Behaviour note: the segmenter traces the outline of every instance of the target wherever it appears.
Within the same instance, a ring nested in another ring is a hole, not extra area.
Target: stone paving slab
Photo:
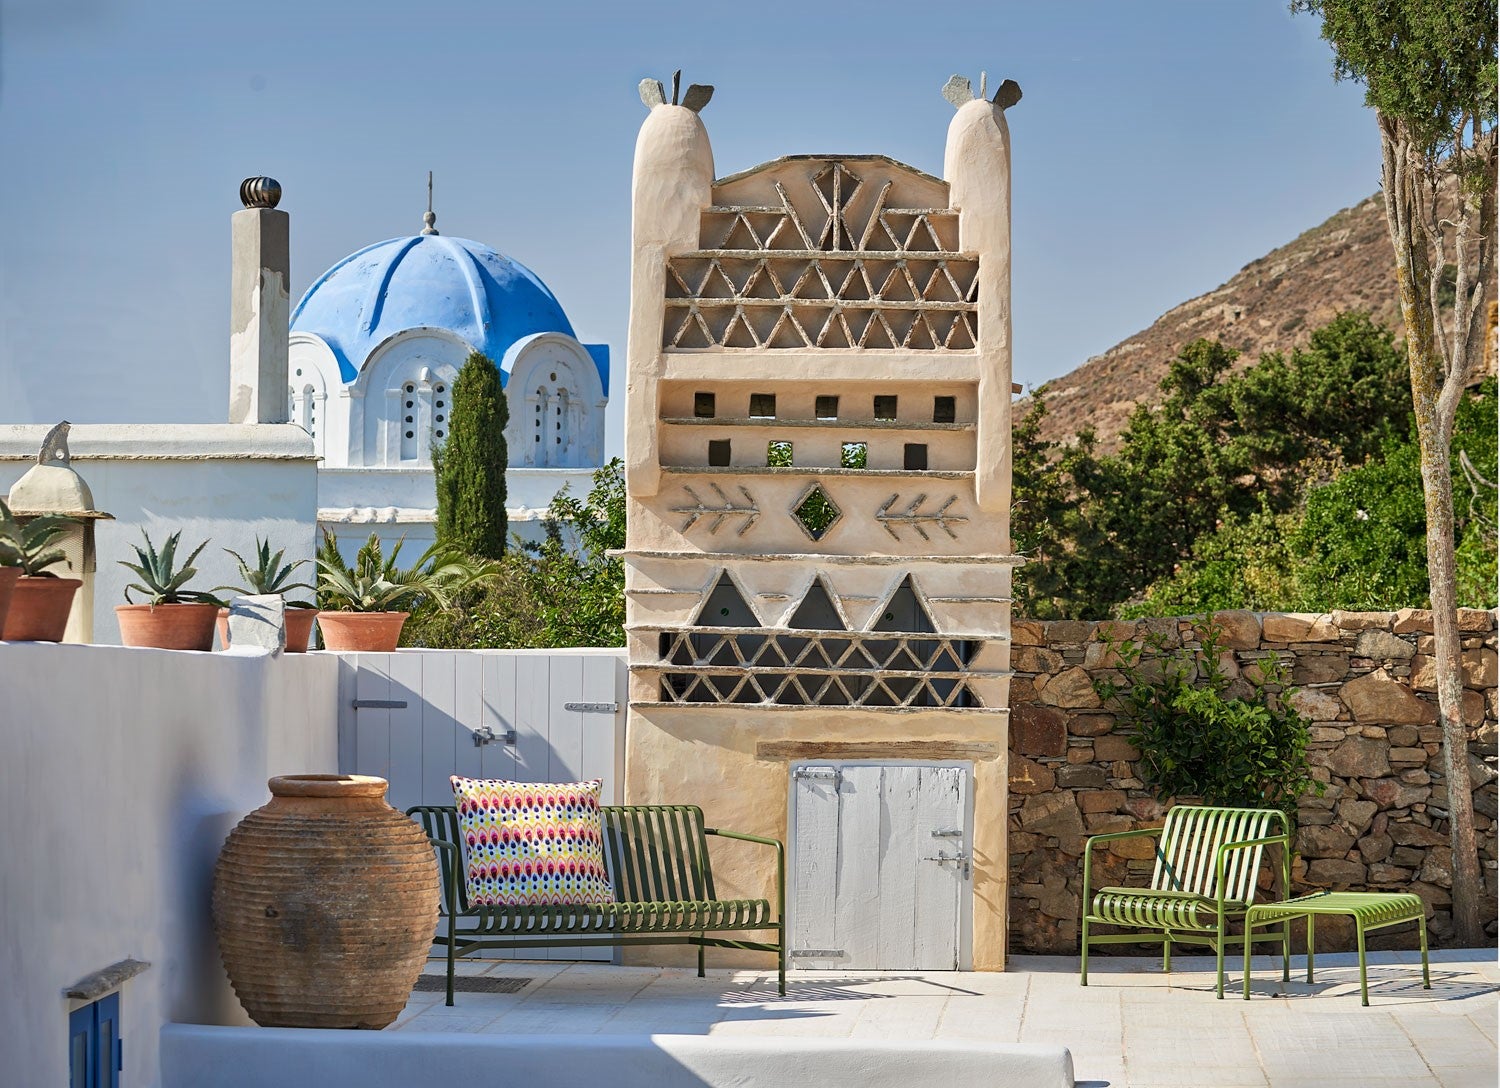
[[[517,994],[459,993],[451,1010],[440,992],[416,992],[391,1031],[503,1034],[654,1034],[926,1040],[1061,1045],[1071,1049],[1079,1088],[1343,1088],[1492,1088],[1500,1083],[1496,1038],[1500,1004],[1500,965],[1493,951],[1440,950],[1431,955],[1432,990],[1422,989],[1417,952],[1371,952],[1368,963],[1370,1008],[1360,1006],[1357,960],[1352,953],[1319,955],[1313,984],[1305,983],[1305,958],[1292,957],[1292,981],[1282,983],[1280,957],[1253,956],[1251,1001],[1241,1000],[1241,960],[1226,963],[1226,997],[1215,998],[1213,959],[1178,955],[1168,976],[1155,959],[1098,956],[1091,962],[1089,987],[1078,986],[1076,957],[1016,956],[1005,973],[792,972],[786,998],[777,995],[775,973],[714,970],[701,980],[693,970],[513,961],[465,961],[464,972],[534,979]],[[427,973],[442,973],[442,961],[430,961]]]

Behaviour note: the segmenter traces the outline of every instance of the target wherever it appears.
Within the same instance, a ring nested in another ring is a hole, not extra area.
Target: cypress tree
[[[447,445],[432,448],[439,514],[435,533],[439,542],[475,556],[497,560],[503,554],[507,538],[506,486],[505,475],[508,458],[505,430],[508,420],[508,407],[498,368],[487,356],[477,352],[470,354],[452,387]]]

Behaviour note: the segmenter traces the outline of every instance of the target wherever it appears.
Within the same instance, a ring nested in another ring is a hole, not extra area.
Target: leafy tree
[[[1379,452],[1389,441],[1404,439],[1410,427],[1411,407],[1404,360],[1390,331],[1372,321],[1366,313],[1351,310],[1311,333],[1308,345],[1287,357],[1271,352],[1235,379],[1229,392],[1236,439],[1241,444],[1243,459],[1276,509],[1287,510],[1299,500],[1300,480],[1315,463],[1357,465]]]
[[[1322,612],[1334,609],[1375,610],[1429,604],[1430,590],[1425,544],[1425,510],[1418,445],[1412,429],[1401,441],[1389,440],[1378,456],[1324,479],[1316,475],[1300,477],[1301,503],[1293,512],[1279,515],[1266,506],[1246,520],[1231,519],[1194,543],[1192,556],[1170,576],[1152,585],[1142,602],[1125,607],[1124,616],[1181,615],[1231,608]],[[1460,405],[1454,436],[1454,471],[1466,454],[1476,477],[1471,498],[1458,519],[1458,601],[1465,606],[1490,609],[1496,602],[1495,490],[1484,483],[1494,479],[1496,460],[1496,404],[1494,379],[1488,379]]]
[[[447,444],[432,447],[438,505],[437,540],[446,547],[483,558],[498,559],[504,554],[507,536],[506,479],[508,456],[505,429],[510,416],[498,369],[489,358],[478,352],[470,354],[452,386]]]
[[[1465,384],[1483,352],[1483,300],[1493,281],[1497,163],[1497,3],[1489,0],[1293,0],[1292,8],[1322,17],[1322,36],[1334,46],[1336,78],[1361,81],[1379,125],[1382,160],[1382,188],[1404,324],[1424,486],[1439,709],[1443,728],[1453,859],[1453,906],[1458,940],[1473,945],[1483,940],[1480,873],[1474,834],[1467,733],[1461,714],[1462,681],[1457,616],[1454,509],[1449,450],[1455,417]],[[1444,321],[1445,265],[1454,265],[1452,319]]]
[[[1046,412],[1045,388],[1033,396],[1031,411],[1015,426],[1013,446],[1016,544],[1031,560],[1019,573],[1016,598],[1026,613],[1040,618],[1087,618],[1110,614],[1131,602],[1193,562],[1199,542],[1231,526],[1244,526],[1260,515],[1258,533],[1302,502],[1306,477],[1326,478],[1345,463],[1362,461],[1393,435],[1405,435],[1410,412],[1402,361],[1389,333],[1361,313],[1349,313],[1314,331],[1307,347],[1285,356],[1271,352],[1247,369],[1232,373],[1237,353],[1217,342],[1198,340],[1184,347],[1159,387],[1161,401],[1134,409],[1114,454],[1101,454],[1090,431],[1066,448],[1040,440],[1039,426]],[[1232,578],[1237,560],[1228,552],[1215,561],[1222,577]],[[1258,593],[1270,592],[1277,579],[1268,568]]]

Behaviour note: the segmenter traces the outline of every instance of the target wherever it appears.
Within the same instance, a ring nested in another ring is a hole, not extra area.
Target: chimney
[[[269,177],[252,177],[241,183],[240,195],[244,208],[232,215],[231,329],[229,423],[287,423],[288,417],[289,259],[289,215],[276,209],[282,193],[279,183]]]

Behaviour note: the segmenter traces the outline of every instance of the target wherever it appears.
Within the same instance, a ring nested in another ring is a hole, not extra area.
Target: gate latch
[[[962,875],[966,879],[970,876],[971,868],[971,855],[963,852],[949,853],[940,851],[939,855],[922,857],[922,860],[941,862],[959,862],[962,866]]]
[[[517,735],[516,730],[510,729],[501,734],[497,734],[491,727],[486,725],[473,730],[473,742],[476,747],[481,747],[499,740],[508,745],[515,745],[517,741]]]

